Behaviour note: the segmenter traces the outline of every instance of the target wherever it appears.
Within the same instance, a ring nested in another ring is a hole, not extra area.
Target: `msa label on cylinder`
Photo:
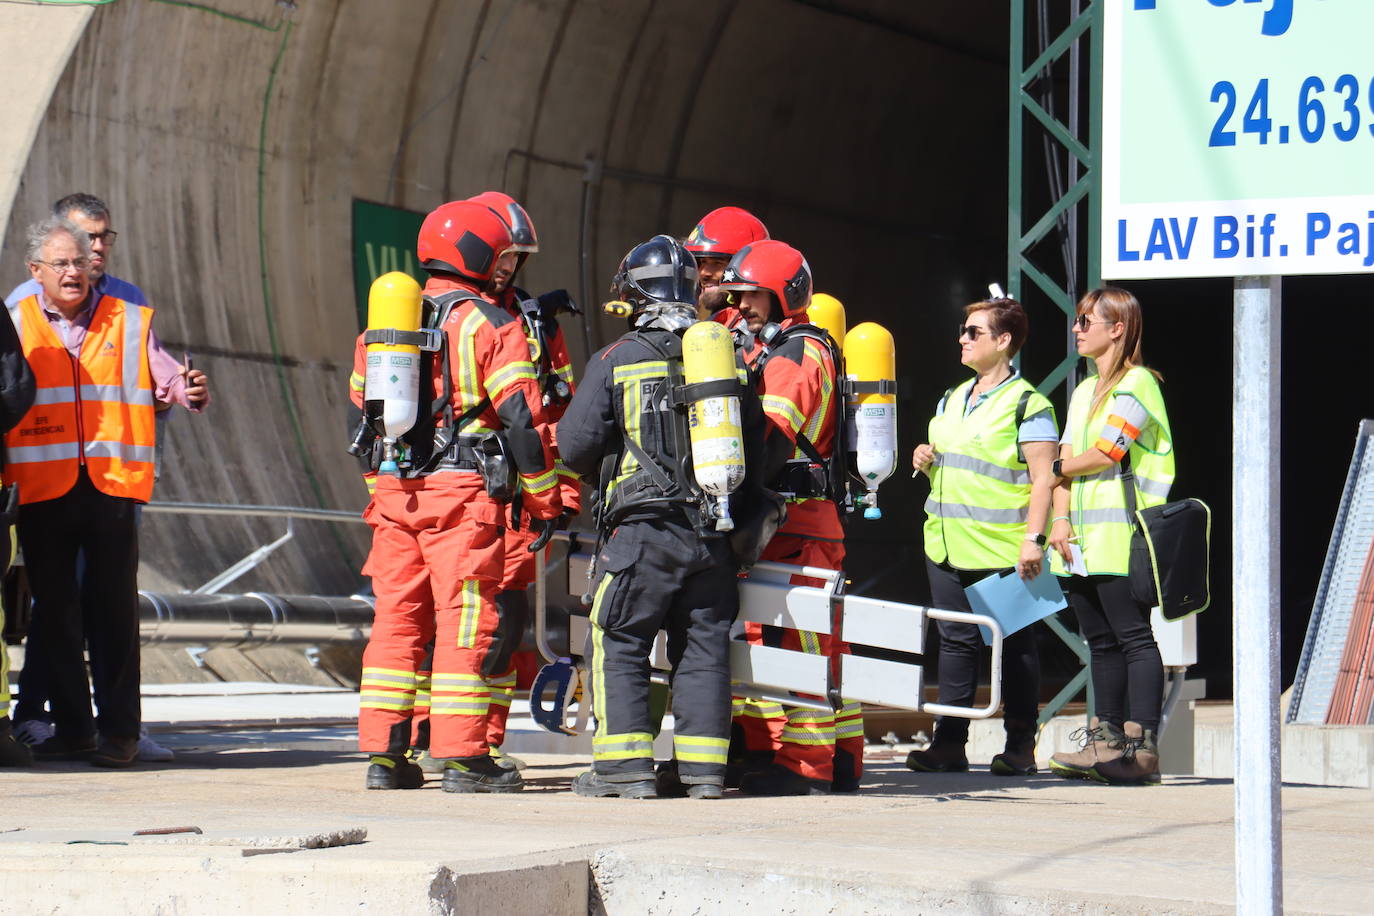
[[[874,405],[860,408],[854,418],[854,446],[857,451],[896,452],[896,440],[895,405]]]
[[[417,360],[412,355],[396,353],[368,354],[365,387],[365,395],[368,400],[399,399],[414,400],[418,392]]]

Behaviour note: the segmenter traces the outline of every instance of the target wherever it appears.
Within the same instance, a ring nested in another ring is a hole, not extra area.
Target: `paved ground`
[[[901,764],[901,749],[874,753],[863,793],[825,798],[626,801],[580,799],[566,790],[585,758],[530,754],[527,791],[515,796],[457,796],[441,792],[436,777],[421,791],[363,792],[362,765],[346,729],[323,727],[159,734],[179,754],[177,762],[106,773],[75,762],[0,775],[0,899],[6,912],[271,912],[308,906],[316,912],[450,913],[493,907],[508,913],[609,913],[782,912],[1222,912],[1232,907],[1232,790],[1226,781],[1176,777],[1155,789],[1112,788],[1042,777],[1008,781],[980,773],[935,776],[910,773]],[[1292,787],[1284,789],[1286,904],[1290,912],[1374,913],[1374,791]],[[200,827],[201,835],[134,839],[137,828]],[[333,841],[348,845],[300,850]]]

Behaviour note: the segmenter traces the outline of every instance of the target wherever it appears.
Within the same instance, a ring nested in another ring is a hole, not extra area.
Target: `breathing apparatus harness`
[[[757,334],[760,351],[749,369],[755,380],[761,380],[767,362],[788,342],[799,339],[817,341],[830,353],[836,374],[833,404],[836,412],[832,455],[825,459],[807,436],[798,430],[795,441],[803,456],[787,460],[779,479],[769,488],[790,500],[822,498],[833,501],[843,514],[855,511],[855,501],[851,488],[851,469],[852,431],[844,413],[850,395],[866,393],[896,393],[891,382],[861,382],[847,377],[843,355],[838,345],[826,330],[816,325],[801,323],[784,328],[770,321]]]
[[[401,437],[400,478],[416,478],[447,470],[478,471],[489,495],[500,502],[510,501],[518,495],[518,482],[508,446],[502,430],[475,435],[461,435],[460,430],[492,406],[488,396],[455,418],[452,403],[453,385],[447,334],[444,327],[453,310],[465,301],[482,299],[477,293],[459,289],[424,298],[425,327],[420,330],[370,329],[364,333],[364,343],[405,344],[421,349],[421,386],[433,377],[434,359],[439,359],[442,389],[427,406],[421,397],[414,426]],[[381,460],[381,441],[372,418],[365,413],[348,451],[356,456],[367,458],[371,470],[377,471]]]
[[[566,405],[572,398],[572,386],[555,372],[551,345],[559,330],[556,316],[561,313],[582,315],[583,311],[564,289],[556,289],[532,298],[524,289],[514,287],[514,296],[531,348],[531,357],[535,367],[544,407]]]
[[[684,309],[650,308],[638,317],[638,326],[621,340],[640,344],[669,366],[663,377],[640,380],[643,402],[649,407],[640,414],[640,436],[647,439],[644,423],[652,417],[655,442],[672,449],[669,461],[651,453],[627,431],[622,430],[624,452],[610,452],[602,461],[598,491],[602,496],[593,515],[599,535],[604,538],[617,524],[634,514],[683,510],[696,532],[703,537],[719,537],[705,492],[694,476],[687,414],[689,403],[704,398],[742,395],[746,386],[737,378],[686,384],[683,376],[681,335],[692,322],[675,314]],[[640,466],[609,489],[626,451]]]

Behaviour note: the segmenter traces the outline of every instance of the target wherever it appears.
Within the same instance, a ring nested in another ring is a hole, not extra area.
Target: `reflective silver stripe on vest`
[[[71,385],[48,388],[39,388],[36,393],[33,406],[73,403]]]
[[[113,459],[117,459],[126,463],[136,462],[153,463],[155,449],[150,446],[136,446],[117,441],[102,440],[86,442],[84,448],[86,456]]]
[[[1028,485],[1031,480],[1027,469],[1015,469],[1002,467],[988,461],[956,453],[943,453],[937,458],[941,467],[969,471],[1001,481],[1016,485]]]
[[[144,309],[126,302],[125,307],[122,380],[123,400],[127,405],[152,406],[152,393],[139,387],[140,371],[142,367],[142,349],[144,333]],[[100,400],[116,401],[119,397],[105,397]]]
[[[1143,493],[1163,499],[1167,499],[1171,485],[1169,484],[1142,477],[1137,475],[1136,480],[1137,488]]]
[[[6,457],[9,464],[37,463],[50,461],[69,460],[78,458],[81,452],[78,443],[71,442],[36,446],[20,446],[9,448]]]
[[[1077,511],[1073,517],[1074,523],[1080,525],[1105,524],[1110,523],[1131,524],[1131,518],[1124,506],[1114,508],[1088,509]]]
[[[927,500],[924,508],[929,514],[945,519],[965,519],[981,522],[1008,524],[1024,524],[1028,516],[1028,507],[1016,509],[996,509],[952,503],[939,503],[932,498]]]

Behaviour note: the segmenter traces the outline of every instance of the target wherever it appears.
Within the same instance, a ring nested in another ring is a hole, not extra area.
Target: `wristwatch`
[[[1045,547],[1047,540],[1046,535],[1042,533],[1036,534],[1027,533],[1023,539],[1027,541],[1034,541],[1038,547]]]
[[[1063,458],[1055,458],[1052,463],[1052,472],[1053,476],[1060,478],[1064,476],[1062,472]]]

